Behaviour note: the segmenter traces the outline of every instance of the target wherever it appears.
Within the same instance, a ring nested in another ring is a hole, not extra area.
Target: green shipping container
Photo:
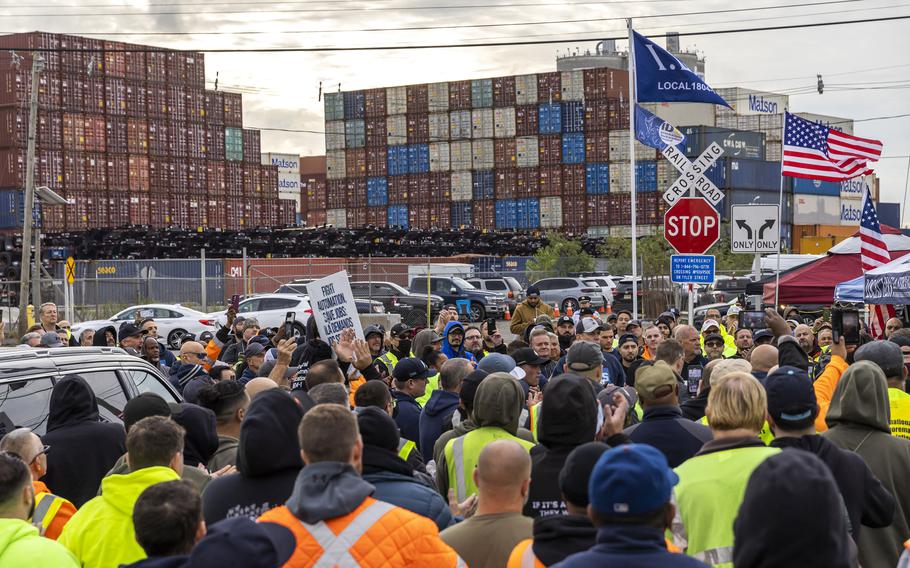
[[[225,127],[225,152],[226,160],[231,161],[243,161],[243,142],[242,129],[235,127]]]

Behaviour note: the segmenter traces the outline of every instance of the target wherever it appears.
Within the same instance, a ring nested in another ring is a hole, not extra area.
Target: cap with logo
[[[244,357],[247,358],[263,354],[265,351],[265,347],[261,343],[255,342],[250,342],[247,346],[244,351]]]
[[[814,421],[818,411],[818,405],[812,381],[806,371],[793,366],[783,366],[768,374],[764,381],[765,388],[767,395],[768,412],[775,422],[785,427],[793,425],[800,429],[807,426]]]
[[[418,380],[425,379],[430,376],[431,372],[425,363],[420,359],[411,357],[407,357],[400,360],[395,366],[392,374],[395,380],[402,382],[409,380]]]
[[[635,387],[636,391],[642,399],[648,400],[652,400],[664,397],[671,393],[677,384],[676,376],[672,368],[665,361],[658,361],[653,364],[640,367],[635,376]]]
[[[636,327],[641,328],[641,325],[640,320],[634,319],[628,322],[625,329],[629,329],[631,327]]]
[[[734,305],[729,308],[726,315],[729,316],[733,316],[738,317],[741,311],[742,311],[740,307]]]
[[[568,324],[573,325],[574,327],[575,323],[572,317],[568,316],[561,316],[557,321],[557,326]]]
[[[390,335],[397,336],[403,333],[407,333],[412,331],[410,327],[403,323],[396,323],[391,329]]]
[[[47,332],[42,335],[39,342],[39,347],[65,347],[65,344],[61,340],[56,332]]]
[[[583,295],[578,297],[579,302],[591,302],[591,297],[587,295]]]
[[[600,347],[592,342],[582,341],[578,341],[570,347],[566,356],[566,361],[565,365],[567,370],[584,372],[594,369],[603,364],[603,357]]]
[[[617,447],[607,451],[598,459],[589,481],[590,506],[602,515],[622,517],[641,515],[656,511],[670,501],[673,488],[680,480],[669,466],[665,456],[654,447],[644,444],[632,444]]]
[[[600,330],[601,326],[597,321],[589,317],[581,318],[576,326],[576,333],[579,334],[583,333],[588,334],[594,333]]]
[[[701,332],[704,333],[713,326],[719,330],[720,326],[716,320],[712,319],[708,319],[703,322],[701,328]]]
[[[757,344],[762,341],[773,342],[774,336],[773,332],[767,329],[763,329],[758,331],[753,334],[753,342]]]
[[[543,365],[549,362],[549,359],[541,357],[531,348],[521,348],[512,353],[512,356],[517,366],[524,365]]]

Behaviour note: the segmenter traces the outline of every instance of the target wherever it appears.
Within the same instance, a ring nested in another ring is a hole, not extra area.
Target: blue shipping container
[[[594,195],[601,194],[605,194],[609,193],[609,168],[607,163],[588,163],[586,166],[586,174],[585,181],[586,193]]]
[[[583,133],[568,133],[562,135],[562,155],[564,164],[575,164],[584,163],[585,159],[585,138]]]
[[[0,228],[7,229],[23,227],[25,200],[23,191],[16,189],[0,190]],[[40,227],[40,204],[36,197],[33,221],[36,225]]]
[[[540,134],[557,134],[561,133],[562,127],[562,118],[561,105],[558,103],[545,103],[538,106],[538,125]]]
[[[519,229],[535,229],[540,227],[540,215],[539,200],[535,198],[516,199],[516,227]]]
[[[517,225],[517,215],[516,200],[512,199],[505,199],[495,201],[495,227],[498,229],[514,229]]]
[[[474,200],[494,199],[494,176],[493,171],[487,170],[472,172],[472,194]]]
[[[394,176],[408,174],[408,147],[403,145],[401,146],[388,146],[387,155],[387,166],[388,174]]]
[[[817,180],[812,180],[800,178],[792,178],[792,183],[793,193],[798,194],[803,194],[818,195],[836,197],[840,197],[841,191],[841,183],[837,182],[828,182]]]
[[[367,180],[367,206],[383,206],[388,204],[388,183],[386,177],[369,177]]]
[[[746,190],[729,190],[724,192],[725,196],[715,207],[720,214],[722,219],[729,219],[731,205],[742,205],[757,204],[778,205],[780,198],[779,190],[766,191]],[[781,215],[783,222],[788,223],[792,220],[792,194],[785,193]]]
[[[779,190],[781,181],[780,162],[772,162],[755,160],[733,159],[727,159],[728,168],[727,183],[727,188],[732,189],[767,190]]]
[[[900,227],[900,203],[895,203],[879,202],[876,207],[878,216],[881,224],[890,226],[895,228]]]
[[[451,224],[453,228],[471,227],[473,225],[472,214],[472,202],[453,202],[451,205]]]
[[[652,160],[647,161],[640,161],[636,162],[636,184],[637,192],[641,193],[650,192],[656,192],[657,188],[657,162]]]
[[[425,173],[429,172],[429,149],[428,144],[416,144],[407,146],[407,173],[415,174],[420,173]]]
[[[406,205],[393,205],[388,207],[387,212],[387,223],[389,227],[396,227],[408,228],[408,209]]]
[[[585,110],[584,103],[580,101],[571,101],[562,103],[562,132],[567,133],[578,133],[584,131],[584,122]]]
[[[352,92],[344,92],[344,116],[345,120],[362,119],[365,117],[365,95],[363,91],[356,91]]]

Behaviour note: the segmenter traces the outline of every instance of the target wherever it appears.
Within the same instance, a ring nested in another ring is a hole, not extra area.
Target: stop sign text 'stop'
[[[682,198],[665,213],[665,236],[670,245],[681,254],[703,254],[720,238],[719,215],[712,205],[706,199],[699,197]]]

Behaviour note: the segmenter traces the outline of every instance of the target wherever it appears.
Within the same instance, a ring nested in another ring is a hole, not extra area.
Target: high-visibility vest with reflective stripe
[[[533,539],[527,539],[518,543],[513,550],[508,560],[506,568],[546,568],[546,565],[541,562],[536,556],[533,551]]]
[[[537,441],[538,439],[538,427],[540,419],[540,412],[542,403],[537,403],[529,408],[529,416],[530,428],[529,428],[533,435],[534,440]]]
[[[499,439],[506,439],[515,441],[529,451],[535,444],[512,435],[504,429],[496,427],[483,427],[471,431],[462,436],[449,440],[444,450],[448,475],[449,487],[455,489],[459,502],[478,491],[473,479],[473,472],[476,467],[479,456],[485,446]]]
[[[49,538],[56,540],[62,530],[63,526],[75,512],[75,508],[69,501],[62,497],[49,493],[42,492],[35,495],[35,508],[31,520],[32,524],[41,530],[41,533]],[[61,515],[61,508],[69,509],[66,515]]]
[[[399,360],[398,357],[393,354],[389,351],[387,351],[380,356],[376,358],[376,360],[382,362],[386,367],[388,371],[389,375],[391,375],[396,365]]]
[[[770,444],[774,439],[774,435],[771,430],[768,422],[764,421],[762,428],[759,432],[758,436],[766,445],[770,445]],[[707,416],[703,416],[698,422],[706,426],[709,426],[709,424]]]
[[[407,461],[412,452],[416,448],[416,444],[412,441],[401,438],[399,441],[398,450],[398,456],[403,460]]]
[[[675,469],[680,480],[674,492],[677,509],[676,517],[671,528],[674,544],[701,561],[715,566],[732,567],[734,537],[733,526],[749,479],[754,469],[767,458],[780,452],[779,448],[759,447],[745,447],[705,454],[691,458]]]

